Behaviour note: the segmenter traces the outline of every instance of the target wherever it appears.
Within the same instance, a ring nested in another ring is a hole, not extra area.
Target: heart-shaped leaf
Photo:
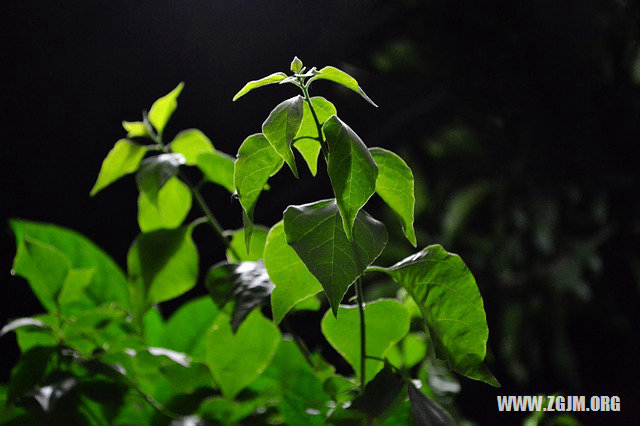
[[[345,234],[336,201],[332,199],[299,206],[289,206],[284,213],[284,226],[287,242],[293,248],[312,274],[317,278],[325,292],[335,316],[337,315],[338,307],[344,295],[349,287],[381,253],[387,243],[387,231],[383,224],[377,221],[363,211],[358,212],[353,229],[353,237],[350,241]]]
[[[215,380],[219,384],[224,396],[228,398],[234,398],[238,393],[252,382],[266,369],[277,350],[280,340],[280,333],[277,327],[270,321],[264,318],[258,310],[254,310],[246,319],[234,335],[232,331],[229,318],[226,314],[220,313],[206,337],[206,357],[207,363]]]
[[[298,95],[282,102],[273,109],[265,121],[262,126],[262,132],[269,142],[288,165],[296,177],[298,177],[298,173],[294,155],[292,149],[292,143],[294,138],[299,131],[303,115],[303,105],[304,101],[302,97]]]

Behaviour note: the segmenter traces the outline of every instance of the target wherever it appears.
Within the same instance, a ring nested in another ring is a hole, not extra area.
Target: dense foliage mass
[[[138,219],[141,232],[128,251],[126,273],[107,255],[83,236],[53,225],[17,220],[10,222],[18,243],[13,272],[26,280],[47,313],[9,322],[0,333],[15,332],[22,355],[7,386],[0,387],[1,421],[6,423],[125,424],[327,424],[453,424],[457,413],[448,413],[438,402],[456,383],[448,370],[498,387],[498,382],[484,365],[488,331],[482,299],[474,278],[461,258],[434,244],[389,267],[373,265],[387,245],[387,227],[362,209],[376,193],[398,217],[390,226],[399,227],[411,245],[418,246],[414,228],[414,180],[412,170],[397,154],[382,148],[369,148],[339,116],[334,105],[323,97],[310,97],[311,83],[322,79],[344,85],[375,106],[353,77],[334,67],[306,69],[297,57],[291,64],[292,75],[278,72],[246,84],[233,99],[268,84],[294,84],[302,93],[277,105],[262,124],[262,132],[246,137],[235,158],[215,149],[208,137],[195,128],[181,131],[167,144],[164,132],[184,84],[157,100],[138,122],[122,122],[127,136],[116,143],[105,159],[91,195],[133,172],[139,190]],[[287,207],[282,220],[269,229],[254,224],[254,212],[271,176],[288,168],[295,177],[300,176],[299,155],[315,177],[322,156],[335,198]],[[327,309],[319,326],[327,340],[352,368],[353,376],[341,376],[319,353],[311,353],[300,338],[287,328],[287,318],[296,311]],[[229,232],[222,227],[200,192],[202,185],[220,185],[240,200],[244,229]],[[208,225],[227,250],[227,258],[201,274],[193,229]],[[161,315],[157,304],[180,297],[202,280],[210,296],[190,300],[167,318]],[[394,281],[394,297],[366,301],[363,285],[369,275]],[[194,203],[205,215],[185,224]],[[188,177],[196,170],[203,180],[194,186]],[[351,286],[355,286],[355,297],[342,304]]]

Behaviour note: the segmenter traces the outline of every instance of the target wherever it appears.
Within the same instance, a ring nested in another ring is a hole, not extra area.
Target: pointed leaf
[[[120,139],[114,146],[103,161],[97,180],[89,195],[93,196],[101,190],[125,175],[135,172],[138,168],[142,159],[147,152],[147,148],[125,139]]]
[[[239,257],[239,258],[229,249],[227,249],[226,254],[227,259],[229,262],[252,261],[262,260],[263,256],[263,253],[267,236],[267,229],[261,226],[257,226],[253,229],[253,233],[249,251],[246,250],[244,229],[240,229],[232,232],[232,236],[230,246]]]
[[[158,193],[161,188],[173,177],[177,174],[180,165],[185,164],[185,157],[181,154],[162,154],[148,158],[141,163],[140,169],[136,176],[136,181],[138,185],[139,191],[147,196],[148,200],[155,204],[157,203]]]
[[[378,194],[398,216],[402,222],[402,227],[406,237],[415,248],[417,244],[413,225],[414,219],[414,207],[415,203],[414,188],[414,178],[411,170],[401,157],[390,151],[380,148],[371,148],[370,151],[378,167],[378,175],[375,186],[375,190]]]
[[[159,134],[162,134],[166,125],[177,107],[177,99],[185,85],[182,81],[178,86],[169,93],[155,101],[149,110],[148,117],[149,121],[154,127]]]
[[[483,362],[486,352],[486,344],[488,337],[488,328],[481,295],[472,274],[459,256],[446,252],[440,245],[432,245],[420,252],[403,260],[389,268],[376,268],[387,273],[407,291],[419,306],[436,351],[437,356],[447,361],[451,369],[467,377],[485,382],[493,386],[500,386]]]
[[[149,232],[160,229],[171,229],[179,227],[187,216],[191,208],[192,202],[191,190],[177,177],[172,177],[167,182],[158,192],[157,202],[153,203],[144,192],[139,193],[138,200],[138,224],[142,232]]]
[[[388,350],[408,333],[410,320],[407,310],[398,302],[394,300],[380,300],[365,304],[366,341],[366,355],[369,357],[384,358]],[[356,377],[360,378],[360,320],[357,306],[349,306],[341,305],[337,319],[327,312],[323,318],[321,324],[322,332],[329,342],[345,359],[354,369]],[[366,373],[366,381],[372,380],[383,367],[384,363],[376,359],[368,358],[365,363]]]
[[[33,318],[28,317],[26,318],[21,318],[11,321],[1,328],[0,333],[0,338],[6,334],[19,328],[26,327],[33,327],[46,329],[48,326],[40,320]]]
[[[317,174],[317,161],[321,146],[319,141],[320,137],[319,131],[310,109],[308,103],[304,101],[303,112],[303,119],[299,130],[295,137],[296,141],[294,145],[304,158],[313,176]],[[336,109],[333,104],[322,97],[312,97],[311,101],[319,123],[321,127],[327,119],[336,113]]]
[[[239,148],[234,170],[234,186],[244,211],[243,220],[245,231],[246,250],[249,250],[250,242],[253,226],[253,215],[258,198],[269,178],[275,174],[283,166],[283,159],[275,150],[263,134],[255,134],[248,137]]]
[[[353,240],[348,240],[344,232],[336,202],[332,199],[299,206],[289,206],[284,213],[284,226],[287,242],[293,248],[312,274],[318,279],[326,294],[335,316],[342,299],[348,288],[381,253],[387,243],[387,231],[383,224],[377,221],[363,211],[359,212],[353,228]]]
[[[229,302],[234,302],[231,324],[234,334],[253,309],[261,305],[267,301],[274,287],[270,280],[262,262],[247,261],[238,263],[221,262],[211,267],[207,274],[205,284],[215,304],[221,309]]]
[[[407,388],[415,425],[418,426],[453,426],[456,424],[452,417],[437,403],[426,396],[411,383],[408,383]]]
[[[296,74],[300,72],[302,68],[303,64],[301,60],[296,56],[295,56],[291,63],[290,68],[291,71]]]
[[[353,223],[359,210],[363,207],[375,191],[375,186],[378,173],[378,168],[373,158],[367,148],[357,134],[336,116],[331,116],[322,127],[329,148],[328,163],[328,172],[340,212],[347,237],[351,240]]]
[[[161,338],[161,346],[177,351],[186,353],[192,356],[204,356],[204,336],[220,312],[213,302],[210,297],[200,297],[184,304],[171,316],[164,327],[164,332]]]
[[[78,305],[82,304],[87,308],[91,308],[93,304],[86,297],[85,290],[91,283],[96,270],[92,267],[70,269],[66,276],[61,289],[58,295],[58,304],[61,308],[68,307],[73,304]]]
[[[150,137],[148,130],[144,122],[140,121],[132,122],[123,121],[122,124],[123,128],[127,131],[127,138],[144,137]]]
[[[327,66],[319,70],[319,74],[314,77],[314,79],[322,79],[331,81],[342,85],[352,90],[360,95],[368,102],[377,108],[377,106],[366,94],[355,79],[347,73],[332,66]]]
[[[239,98],[247,93],[252,90],[266,85],[277,83],[287,78],[286,74],[281,72],[277,72],[270,75],[257,80],[253,80],[245,84],[241,90],[234,96],[233,101],[235,101]]]
[[[205,337],[206,341],[206,357],[207,363],[215,380],[219,384],[224,396],[228,398],[233,398],[243,389],[256,379],[268,366],[276,352],[280,341],[280,332],[272,322],[264,318],[258,310],[254,310],[246,319],[234,335],[232,331],[227,314],[220,313],[214,324]]]
[[[127,258],[128,269],[132,282],[140,288],[142,300],[137,300],[138,306],[144,306],[147,302],[156,303],[168,300],[176,297],[191,289],[196,283],[198,272],[198,253],[191,237],[192,228],[188,226],[170,230],[159,230],[139,235],[134,242],[129,251]]]
[[[294,155],[292,149],[292,142],[299,130],[302,121],[303,113],[303,98],[299,95],[284,101],[275,107],[262,125],[262,132],[269,142],[289,166],[295,176],[298,177],[298,173]]]
[[[264,264],[271,280],[275,287],[271,296],[271,302],[274,323],[278,325],[287,313],[291,309],[298,303],[322,291],[322,286],[315,277],[308,269],[292,247],[287,244],[284,228],[284,223],[281,221],[272,227],[269,232],[264,250]]]
[[[204,153],[212,153],[215,151],[213,145],[208,137],[204,133],[197,129],[189,129],[179,132],[169,145],[172,152],[181,154],[184,156],[186,165],[196,165],[199,154]]]
[[[218,151],[213,152],[203,152],[199,154],[196,161],[196,165],[207,180],[223,187],[233,194],[235,190],[233,182],[234,177],[234,165],[235,159],[228,155]]]

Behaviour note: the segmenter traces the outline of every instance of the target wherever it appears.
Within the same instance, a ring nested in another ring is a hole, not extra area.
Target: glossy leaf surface
[[[343,222],[344,229],[348,238],[352,239],[352,227],[359,210],[363,207],[375,191],[376,180],[378,175],[378,168],[373,158],[367,148],[357,134],[336,116],[331,116],[322,127],[329,148],[328,163],[328,172]]]
[[[298,177],[298,173],[294,155],[292,149],[292,143],[294,138],[299,131],[303,116],[303,105],[304,101],[302,97],[298,95],[282,102],[273,109],[265,121],[262,126],[262,132],[269,142],[288,165],[296,177]]]
[[[90,195],[92,196],[120,178],[128,174],[135,172],[139,167],[141,162],[147,151],[147,148],[125,139],[120,139],[114,146],[107,155],[102,164],[97,180],[92,189]]]
[[[234,96],[233,101],[235,101],[242,96],[252,90],[263,86],[278,83],[287,78],[286,74],[281,72],[277,72],[270,75],[257,80],[253,80],[245,84],[241,90]]]
[[[145,159],[141,164],[138,172],[136,176],[136,180],[140,192],[145,194],[149,201],[153,203],[157,203],[158,193],[163,186],[173,177],[176,175],[181,165],[185,164],[185,158],[180,154],[161,154],[156,156]]]
[[[284,227],[287,243],[293,248],[312,274],[317,278],[325,292],[335,315],[337,315],[338,307],[348,288],[381,253],[387,243],[387,231],[383,224],[377,221],[363,211],[359,212],[353,228],[353,239],[349,240],[343,230],[341,217],[335,200],[325,200],[314,203],[298,206],[289,206],[284,213]]]

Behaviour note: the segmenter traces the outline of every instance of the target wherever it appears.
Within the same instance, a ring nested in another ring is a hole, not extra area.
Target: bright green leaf
[[[120,139],[114,146],[103,161],[97,180],[89,195],[93,196],[101,190],[125,175],[135,172],[138,168],[142,159],[147,152],[147,148],[125,139]]]
[[[245,84],[241,90],[234,96],[233,101],[235,101],[242,96],[252,90],[263,86],[271,84],[278,83],[287,78],[286,73],[278,72],[257,80],[253,80]]]
[[[218,151],[213,152],[203,152],[199,154],[196,161],[196,165],[200,170],[208,181],[222,186],[228,190],[232,195],[235,191],[233,182],[234,176],[234,165],[235,159],[228,155]]]
[[[403,367],[410,368],[423,361],[426,355],[426,347],[425,336],[420,333],[410,333],[400,342],[388,352],[388,359],[391,364],[398,368]]]
[[[169,146],[172,152],[182,154],[184,157],[187,165],[196,165],[199,154],[204,153],[212,153],[215,151],[213,145],[208,137],[204,133],[197,129],[189,129],[179,132]]]
[[[180,226],[190,211],[192,202],[192,196],[189,187],[176,177],[172,177],[167,182],[158,192],[157,198],[157,202],[153,203],[143,191],[138,195],[138,223],[142,232],[149,232],[160,229],[172,229]]]
[[[383,359],[390,348],[407,334],[409,330],[410,318],[405,308],[397,301],[388,299],[367,303],[365,307],[366,341],[366,355]],[[328,312],[323,317],[321,324],[322,331],[329,342],[345,359],[354,369],[357,377],[360,377],[360,321],[357,306],[343,306],[339,310],[337,319]],[[367,382],[373,378],[382,369],[384,362],[368,358],[365,365]]]
[[[224,396],[231,399],[257,378],[268,366],[276,352],[280,341],[280,332],[272,322],[264,318],[258,310],[254,310],[246,319],[234,335],[227,315],[220,313],[214,324],[205,337],[206,341],[206,357],[207,363],[215,380],[219,384]]]
[[[62,307],[76,303],[82,303],[84,298],[87,303],[83,304],[87,307],[91,307],[92,305],[91,301],[87,300],[87,296],[85,294],[85,290],[91,283],[96,270],[92,267],[70,269],[67,274],[58,297],[58,304]]]
[[[296,141],[294,145],[304,158],[313,176],[317,174],[317,161],[321,146],[319,140],[321,136],[309,106],[307,102],[304,102],[303,111],[303,118],[298,132],[295,137]],[[327,119],[336,113],[336,109],[334,105],[322,97],[312,97],[311,102],[313,106],[320,126],[322,126]]]
[[[338,208],[334,199],[298,206],[289,206],[284,213],[284,226],[287,242],[293,248],[312,274],[318,279],[326,294],[335,316],[337,315],[338,307],[348,288],[381,253],[387,243],[387,232],[385,227],[362,210],[358,214],[353,229],[353,237],[350,241],[344,232]]]
[[[378,167],[379,172],[375,185],[375,190],[378,194],[398,216],[402,222],[402,227],[406,237],[411,243],[415,247],[417,243],[413,226],[415,198],[414,193],[414,178],[411,170],[401,157],[390,151],[380,148],[371,148],[370,151]]]
[[[264,263],[270,278],[275,287],[271,296],[271,302],[274,323],[279,324],[287,313],[291,309],[298,303],[322,291],[322,287],[316,278],[308,269],[292,247],[287,244],[284,228],[284,224],[282,221],[274,225],[269,232],[264,250]]]
[[[322,79],[331,81],[342,85],[352,90],[360,95],[368,102],[377,108],[377,106],[366,94],[353,77],[343,71],[331,66],[327,66],[319,70],[319,74],[314,77],[314,79]]]
[[[243,219],[245,234],[246,250],[249,250],[253,226],[253,215],[258,198],[269,178],[275,174],[283,166],[283,159],[275,150],[263,134],[254,134],[245,139],[238,152],[234,170],[234,186],[244,212]]]
[[[154,127],[159,134],[162,134],[166,125],[177,107],[177,99],[185,85],[182,81],[178,86],[169,93],[155,101],[149,110],[148,117],[149,121]]]
[[[298,173],[294,155],[292,149],[292,142],[299,130],[302,121],[303,113],[303,105],[304,101],[302,97],[298,95],[282,102],[274,108],[265,121],[262,126],[262,131],[264,135],[276,151],[284,160],[289,166],[295,176],[298,177]]]
[[[140,168],[136,176],[136,181],[140,192],[145,194],[149,201],[153,203],[157,203],[158,194],[161,188],[173,177],[178,173],[179,167],[186,163],[183,154],[162,154],[148,158],[141,163]]]
[[[182,227],[176,229],[155,231],[139,235],[129,250],[127,262],[130,277],[133,282],[143,293],[137,296],[144,299],[135,301],[140,308],[146,306],[147,302],[156,303],[168,300],[176,297],[191,289],[196,284],[198,273],[198,253],[196,247],[191,238],[192,227]]]
[[[239,258],[229,249],[227,249],[226,254],[227,259],[229,262],[250,261],[256,261],[262,259],[267,236],[267,229],[261,226],[257,226],[253,228],[253,233],[248,254],[246,249],[244,229],[240,229],[232,232],[232,236],[230,246],[239,257]]]
[[[303,64],[301,60],[296,56],[295,56],[291,63],[290,68],[290,69],[293,73],[297,74],[301,71]]]
[[[172,315],[166,323],[160,345],[173,350],[186,353],[192,356],[204,356],[204,341],[203,337],[218,315],[219,311],[213,302],[210,297],[200,297],[184,304]]]
[[[127,138],[144,137],[150,137],[148,130],[144,123],[140,121],[132,122],[122,121],[122,126],[127,132]]]
[[[376,180],[378,175],[378,168],[373,158],[365,145],[354,131],[336,116],[331,116],[322,127],[329,148],[328,163],[328,172],[340,212],[347,237],[351,240],[353,223],[359,210],[363,207],[375,191]]]
[[[420,308],[436,352],[437,356],[447,361],[451,369],[467,377],[485,382],[494,386],[500,386],[483,362],[486,352],[486,344],[488,337],[488,328],[481,295],[472,274],[459,256],[446,252],[440,245],[432,245],[420,252],[388,268],[375,268],[388,274],[406,290],[416,302]]]

